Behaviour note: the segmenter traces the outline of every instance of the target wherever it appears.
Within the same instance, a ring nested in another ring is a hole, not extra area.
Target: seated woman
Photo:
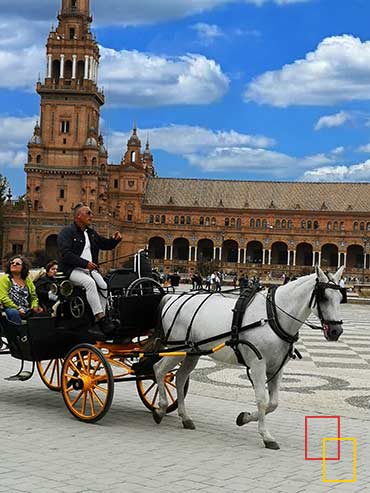
[[[55,284],[55,276],[58,271],[58,264],[56,260],[51,260],[46,266],[46,273],[37,280],[35,284],[36,288],[36,292],[41,305],[51,312],[53,306],[58,300],[58,296],[51,291],[52,285]]]
[[[29,265],[26,259],[18,255],[10,258],[5,269],[5,273],[0,279],[0,302],[5,310],[8,320],[16,324],[20,325],[22,320],[31,310],[34,312],[39,313],[43,311],[39,304],[34,284],[29,276]]]

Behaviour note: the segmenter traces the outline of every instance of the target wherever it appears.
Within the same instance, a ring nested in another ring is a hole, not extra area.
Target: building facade
[[[9,195],[5,208],[3,240],[3,253],[30,253],[45,249],[49,257],[56,257],[56,240],[59,230],[71,220],[71,207],[82,201],[93,209],[97,230],[108,237],[115,230],[123,231],[124,240],[116,252],[103,255],[102,260],[109,260],[115,255],[112,263],[119,264],[121,258],[141,248],[148,248],[155,265],[163,271],[193,271],[205,266],[238,273],[278,276],[283,272],[308,273],[316,263],[331,270],[344,263],[348,275],[367,280],[370,274],[370,183],[336,183],[262,182],[159,178],[156,174],[149,142],[143,147],[135,127],[125,149],[120,164],[108,164],[108,156],[99,127],[100,109],[104,103],[104,93],[98,88],[99,48],[89,28],[92,22],[89,0],[62,0],[56,29],[49,33],[46,47],[47,55],[46,78],[38,83],[36,89],[40,97],[40,119],[28,144],[28,158],[25,168],[27,179],[26,199],[15,203]]]

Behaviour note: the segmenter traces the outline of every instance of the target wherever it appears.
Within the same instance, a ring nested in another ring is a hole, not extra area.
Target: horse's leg
[[[178,403],[178,412],[179,416],[182,420],[183,425],[185,429],[195,429],[195,426],[192,420],[187,414],[185,406],[185,398],[184,391],[186,382],[189,376],[192,371],[196,366],[200,358],[199,356],[187,356],[182,363],[182,364],[177,373],[176,378],[177,397]]]
[[[153,418],[158,425],[161,422],[166,412],[168,406],[168,402],[166,390],[164,381],[167,373],[171,370],[184,358],[183,356],[175,357],[164,357],[153,366],[156,382],[158,386],[159,399],[158,404],[158,408],[153,410]]]
[[[267,409],[266,410],[266,414],[271,413],[277,409],[279,401],[279,394],[280,386],[283,374],[283,368],[269,381],[268,385],[269,397],[270,397]]]
[[[263,361],[259,361],[251,366],[250,375],[254,385],[255,397],[256,397],[257,411],[253,413],[240,413],[236,420],[237,425],[241,426],[252,421],[258,421],[258,430],[262,438],[266,448],[274,449],[275,450],[280,448],[278,444],[269,432],[266,426],[265,420],[265,416],[270,403],[268,393],[266,387],[266,369]]]

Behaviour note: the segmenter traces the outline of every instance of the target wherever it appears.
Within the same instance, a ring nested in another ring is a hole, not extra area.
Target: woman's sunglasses
[[[18,266],[22,265],[22,262],[17,261],[14,261],[10,262],[10,265],[14,265]]]

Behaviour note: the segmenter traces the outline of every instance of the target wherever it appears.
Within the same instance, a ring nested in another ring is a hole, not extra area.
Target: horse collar
[[[267,314],[270,326],[275,333],[279,337],[284,341],[290,344],[297,342],[299,338],[299,331],[293,336],[284,330],[280,323],[278,319],[277,314],[275,299],[275,294],[278,286],[274,286],[269,289],[266,301]]]

